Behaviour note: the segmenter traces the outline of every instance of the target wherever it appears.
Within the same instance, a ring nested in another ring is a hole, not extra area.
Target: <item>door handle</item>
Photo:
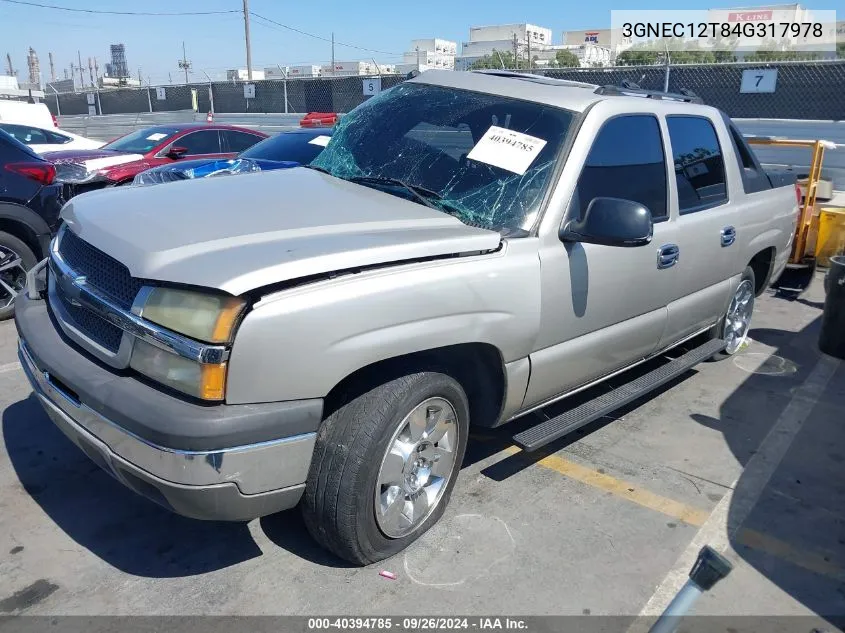
[[[679,262],[679,247],[674,244],[667,244],[660,247],[657,257],[657,269],[663,269],[670,268]]]
[[[731,246],[735,242],[736,238],[736,229],[732,226],[726,226],[721,231],[721,246],[726,247]]]

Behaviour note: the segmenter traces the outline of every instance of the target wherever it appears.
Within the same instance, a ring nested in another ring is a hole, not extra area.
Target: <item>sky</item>
[[[31,0],[43,4],[89,10],[164,12],[230,11],[234,13],[203,16],[127,16],[72,12],[14,4],[0,0],[0,51],[3,69],[8,51],[21,80],[26,80],[26,57],[29,46],[39,54],[43,80],[49,80],[48,51],[53,53],[58,80],[80,52],[85,68],[89,56],[96,56],[102,71],[109,58],[109,44],[124,42],[131,73],[155,84],[184,81],[184,74],[178,67],[183,40],[193,68],[190,80],[203,81],[205,72],[215,79],[223,77],[228,68],[246,68],[242,0]],[[561,31],[609,28],[611,9],[679,9],[677,0],[654,0],[640,7],[621,0],[592,0],[584,3],[567,0],[485,0],[481,2],[462,0],[250,0],[250,12],[329,40],[333,31],[336,39],[335,58],[338,62],[373,58],[382,63],[399,63],[403,52],[410,50],[410,39],[438,37],[461,42],[468,40],[470,26],[527,22],[552,29],[554,43],[561,43]],[[295,32],[254,17],[251,22],[253,68],[262,69],[267,66],[330,63],[331,43]],[[684,4],[684,8],[722,8],[763,4],[738,0],[710,0],[698,6]],[[812,9],[842,9],[841,0],[818,0],[804,5]],[[358,50],[342,44],[353,44],[373,51]]]

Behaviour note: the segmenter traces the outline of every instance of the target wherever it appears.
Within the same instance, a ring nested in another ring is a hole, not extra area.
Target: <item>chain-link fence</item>
[[[564,68],[524,71],[554,77],[603,85],[619,85],[625,79],[648,89],[661,90],[668,84],[669,91],[691,90],[709,104],[719,108],[732,117],[840,120],[845,119],[845,60],[821,61],[664,65],[587,68]],[[122,88],[45,96],[46,105],[57,115],[128,114],[189,110],[220,113],[272,113],[347,112],[368,98],[364,86],[370,79],[379,79],[383,91],[405,80],[404,76],[384,75],[379,78],[358,76],[251,81],[254,91],[248,97],[245,82],[215,82],[154,87]],[[775,92],[741,92],[743,73],[760,69],[777,69]]]

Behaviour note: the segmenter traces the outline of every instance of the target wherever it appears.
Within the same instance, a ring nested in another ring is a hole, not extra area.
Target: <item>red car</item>
[[[44,158],[54,164],[57,170],[57,179],[70,184],[75,194],[109,185],[119,185],[131,183],[135,175],[142,171],[182,159],[219,158],[230,158],[269,136],[261,132],[228,125],[204,124],[191,123],[155,126],[136,131],[119,138],[98,149],[61,151],[45,153]]]

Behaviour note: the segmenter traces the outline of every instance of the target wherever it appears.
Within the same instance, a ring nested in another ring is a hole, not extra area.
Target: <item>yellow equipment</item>
[[[799,148],[812,149],[812,155],[809,172],[806,182],[798,182],[804,190],[803,201],[799,200],[799,218],[788,264],[781,277],[772,284],[777,291],[784,294],[799,295],[807,289],[812,281],[817,264],[816,251],[816,243],[822,245],[822,240],[811,239],[818,226],[818,215],[816,211],[816,201],[818,186],[821,179],[823,161],[825,150],[835,148],[835,144],[821,140],[801,140],[760,137],[747,137],[748,144],[774,147]]]

